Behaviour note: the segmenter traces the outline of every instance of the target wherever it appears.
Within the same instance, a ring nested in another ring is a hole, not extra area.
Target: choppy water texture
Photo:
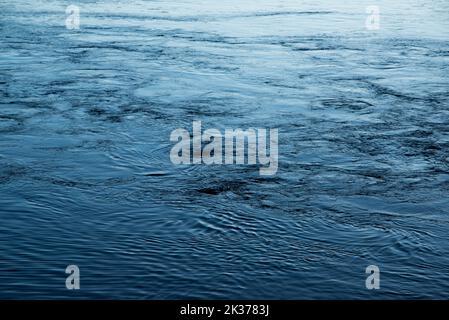
[[[381,11],[381,30],[365,30],[366,8],[372,1],[237,1],[76,1],[81,10],[81,30],[65,29],[67,1],[3,1],[0,6],[0,298],[160,298],[278,298],[282,299],[349,298],[449,298],[449,89],[449,2],[425,0],[405,1],[376,1]],[[169,160],[170,132],[177,128],[191,129],[193,119],[203,121],[203,128],[280,128],[280,169],[275,177],[261,177],[257,166],[175,166]],[[81,269],[81,291],[70,291],[65,288],[65,267],[73,263]],[[370,291],[365,288],[365,268],[373,263],[381,269],[381,290]]]

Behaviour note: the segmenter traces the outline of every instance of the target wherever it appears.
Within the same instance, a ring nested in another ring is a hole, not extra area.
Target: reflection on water
[[[81,30],[65,29],[65,1],[2,1],[0,27],[0,298],[307,298],[447,298],[449,293],[448,196],[449,181],[448,24],[449,4],[445,1],[377,1],[382,13],[380,31],[365,30],[367,1],[244,1],[144,1],[78,1],[81,11]],[[193,121],[200,121],[208,128],[279,128],[279,172],[273,177],[261,177],[257,166],[174,166],[169,159],[171,130],[190,127]],[[71,263],[81,267],[81,291],[65,290],[65,267]],[[381,269],[381,291],[365,290],[365,268],[372,263]]]

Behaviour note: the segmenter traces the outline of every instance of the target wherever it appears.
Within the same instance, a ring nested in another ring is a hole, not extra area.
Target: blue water
[[[355,1],[240,0],[128,1],[73,1],[81,8],[80,30],[68,30],[65,26],[67,1],[0,1],[0,299],[80,298],[161,299],[370,299],[449,298],[449,2],[441,0]],[[202,121],[204,128],[279,128],[279,172],[273,177],[261,177],[257,166],[174,166],[169,159],[171,130],[192,127],[192,121]],[[380,290],[365,289],[365,267],[376,264],[381,272]],[[80,267],[81,290],[67,290],[65,269],[70,263]],[[366,5],[380,6],[380,30],[366,30]]]

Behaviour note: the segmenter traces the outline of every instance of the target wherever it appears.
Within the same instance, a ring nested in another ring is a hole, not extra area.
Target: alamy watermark
[[[365,22],[365,26],[367,30],[379,30],[380,28],[380,10],[379,6],[373,5],[366,7],[366,13],[370,15],[367,17]]]
[[[71,5],[67,6],[65,11],[68,16],[67,17],[65,21],[65,25],[67,29],[72,30],[78,30],[80,27],[80,10],[78,6],[74,5]]]
[[[208,129],[202,132],[201,121],[193,121],[193,128],[192,136],[188,130],[181,128],[173,130],[170,136],[170,141],[177,142],[173,147],[170,153],[170,159],[173,164],[224,164],[228,165],[235,164],[262,165],[259,169],[259,174],[268,176],[276,174],[278,169],[278,129],[269,129],[269,138],[267,135],[267,129],[225,129],[223,134],[219,129]]]
[[[79,290],[80,288],[80,271],[78,266],[76,265],[70,265],[66,267],[65,273],[70,275],[66,278],[66,288],[70,290]]]
[[[365,269],[366,274],[369,274],[365,282],[365,285],[368,290],[371,290],[376,289],[376,290],[380,289],[380,270],[378,266],[374,265],[370,265]]]

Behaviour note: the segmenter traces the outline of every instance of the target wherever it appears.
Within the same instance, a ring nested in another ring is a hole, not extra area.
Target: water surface
[[[81,10],[81,30],[65,29],[67,1],[2,1],[0,9],[0,298],[188,299],[338,299],[449,298],[449,69],[449,3],[445,1],[376,1],[381,11],[381,30],[365,30],[366,8],[372,1],[227,0],[143,1],[75,1]],[[258,166],[175,166],[169,160],[171,130],[191,127],[194,120],[202,121],[204,128],[279,128],[279,172],[273,177],[260,177]],[[71,292],[65,288],[65,267],[73,263],[81,269],[81,290]],[[370,291],[365,288],[365,267],[374,264],[381,269],[381,290]]]

